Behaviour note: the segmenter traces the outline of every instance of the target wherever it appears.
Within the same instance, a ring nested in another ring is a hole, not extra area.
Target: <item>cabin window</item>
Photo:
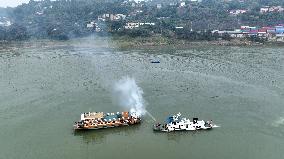
[[[186,124],[186,128],[188,128],[188,124]]]
[[[174,125],[176,125],[176,122],[173,122]]]

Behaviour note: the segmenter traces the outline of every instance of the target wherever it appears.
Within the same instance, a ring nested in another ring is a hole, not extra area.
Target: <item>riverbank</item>
[[[210,45],[215,46],[265,46],[267,45],[272,46],[270,45],[284,46],[284,42],[264,42],[266,43],[254,42],[250,41],[247,39],[241,39],[221,40],[216,40],[208,41],[204,40],[200,41],[191,41],[182,39],[168,38],[159,36],[147,37],[138,37],[134,38],[126,36],[116,36],[112,37],[112,39],[115,44],[116,45],[121,48],[143,47],[152,47],[163,46],[184,47],[197,47],[206,45],[206,46]]]
[[[182,39],[170,38],[160,36],[142,37],[117,36],[103,36],[91,35],[91,36],[79,38],[75,38],[68,40],[61,40],[39,39],[34,39],[19,41],[0,41],[0,48],[4,49],[8,47],[9,48],[13,47],[17,48],[21,45],[26,47],[38,47],[50,43],[50,45],[63,45],[67,44],[72,45],[78,45],[79,42],[81,46],[82,45],[91,45],[94,47],[93,41],[97,41],[95,42],[96,47],[105,48],[148,48],[163,47],[186,48],[198,47],[207,46],[284,46],[284,42],[267,42],[263,43],[250,41],[247,39],[242,39],[220,40],[214,40],[208,41],[204,40],[200,41],[191,41]]]

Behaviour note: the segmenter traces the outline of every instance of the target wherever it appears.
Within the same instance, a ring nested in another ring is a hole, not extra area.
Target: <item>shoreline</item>
[[[253,42],[246,39],[238,39],[236,38],[229,41],[227,40],[214,40],[210,41],[204,40],[196,41],[192,41],[181,39],[169,38],[157,36],[153,37],[142,37],[134,38],[122,36],[118,37],[113,37],[112,39],[115,44],[121,48],[143,48],[148,47],[146,48],[157,47],[165,47],[169,46],[181,48],[201,47],[205,45],[210,46],[284,46],[284,42],[266,42],[262,43],[258,42]]]
[[[93,41],[94,39],[98,39],[107,44],[103,47],[120,48],[150,48],[163,47],[186,48],[191,48],[207,46],[245,46],[243,47],[250,46],[262,46],[266,47],[276,46],[280,47],[284,46],[284,42],[280,42],[270,41],[262,43],[258,42],[253,42],[246,39],[231,39],[230,41],[226,40],[215,40],[209,41],[205,40],[195,41],[191,41],[182,39],[170,38],[160,36],[142,37],[115,36],[99,36],[94,35],[86,37],[74,38],[67,40],[42,39],[31,39],[19,41],[0,41],[0,47],[7,47],[8,44],[14,45],[36,43],[40,44],[41,43],[49,42],[54,43],[65,43],[84,42],[88,43]]]

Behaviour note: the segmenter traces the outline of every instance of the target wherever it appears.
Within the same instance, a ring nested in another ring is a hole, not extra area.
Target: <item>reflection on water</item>
[[[179,143],[185,138],[189,138],[187,139],[193,138],[198,136],[201,137],[204,135],[209,135],[207,134],[211,132],[212,131],[217,131],[214,129],[215,130],[211,129],[213,130],[209,129],[211,130],[205,130],[189,131],[180,131],[168,132],[170,133],[166,132],[159,132],[155,131],[154,130],[153,135],[160,137],[158,136],[162,136],[164,137],[169,141],[173,141],[177,143]]]
[[[101,144],[105,143],[107,138],[112,135],[127,136],[131,136],[139,131],[141,125],[140,124],[136,124],[138,125],[127,126],[112,128],[101,129],[93,130],[77,130],[73,132],[75,137],[80,137],[83,141],[84,142],[88,144]]]

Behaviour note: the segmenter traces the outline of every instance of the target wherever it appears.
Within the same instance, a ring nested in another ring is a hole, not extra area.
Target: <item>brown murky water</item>
[[[80,39],[67,42],[50,42],[46,41],[18,43],[1,47],[0,56],[0,158],[7,159],[33,159],[66,158],[70,159],[87,158],[154,158],[173,158],[180,157],[184,158],[203,159],[207,158],[214,159],[226,158],[237,159],[243,158],[258,159],[278,159],[283,157],[284,133],[284,47],[194,47],[190,49],[159,48],[143,49],[130,49],[120,50],[108,44],[107,40],[95,39]],[[147,110],[153,114],[159,121],[163,121],[168,114],[180,112],[187,117],[199,117],[205,120],[213,120],[222,127],[210,131],[163,133],[153,133],[152,128],[153,121],[146,115],[142,124],[137,126],[79,133],[74,133],[72,129],[73,122],[79,119],[81,112],[94,111],[116,112],[124,110],[111,100],[111,89],[115,81],[127,75],[135,78],[137,83],[144,90],[144,98],[147,102]],[[150,60],[159,60],[160,64],[152,64]]]

